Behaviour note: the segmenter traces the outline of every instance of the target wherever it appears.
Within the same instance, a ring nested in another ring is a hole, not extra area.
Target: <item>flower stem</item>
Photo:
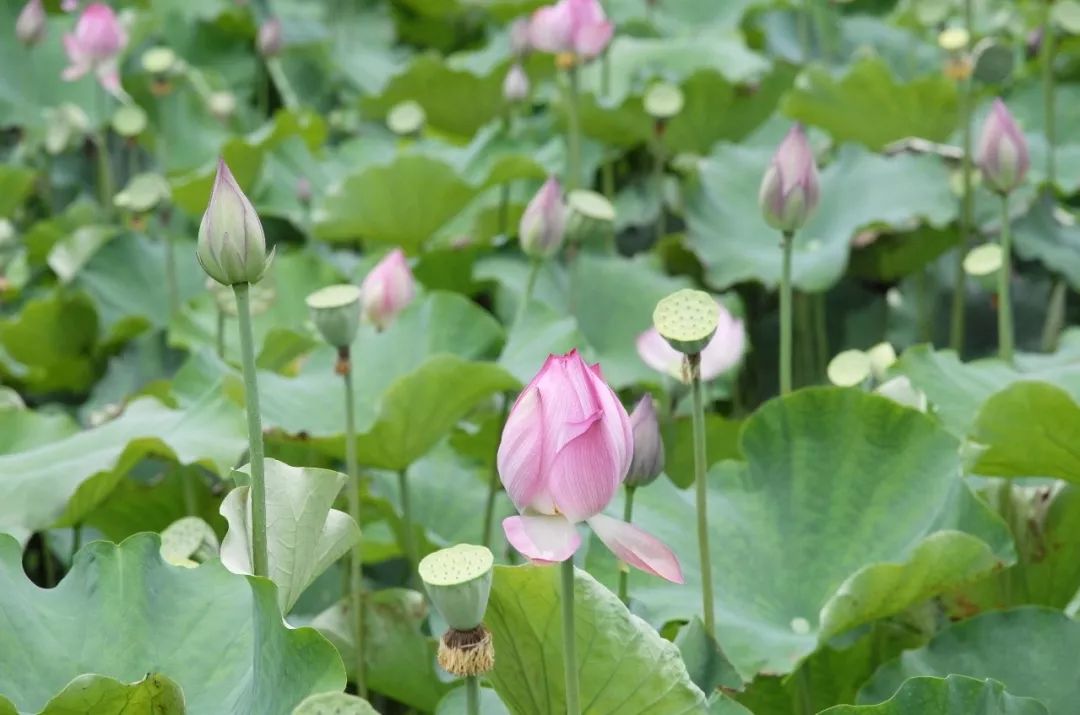
[[[1067,295],[1068,286],[1060,275],[1054,278],[1049,301],[1049,305],[1043,328],[1041,346],[1044,352],[1053,352],[1057,350],[1060,334],[1065,322]]]
[[[791,391],[792,383],[792,299],[791,268],[794,232],[788,231],[783,234],[782,246],[783,256],[782,272],[780,290],[780,320],[781,324],[780,345],[780,389],[781,395],[786,395]]]
[[[510,182],[503,182],[500,187],[500,197],[498,211],[498,231],[501,236],[508,237],[509,223]]]
[[[294,111],[300,108],[301,105],[293,87],[280,63],[279,57],[271,57],[266,60],[266,68],[270,78],[277,89],[283,104],[286,109]]]
[[[480,715],[480,688],[478,676],[467,676],[465,680],[466,696],[466,711],[467,715]]]
[[[998,277],[998,311],[999,355],[1001,359],[1009,363],[1013,361],[1014,343],[1012,309],[1010,295],[1011,261],[1011,239],[1010,220],[1008,208],[1008,196],[1003,194],[1001,198],[1002,202],[1002,222],[999,240],[1002,253]]]
[[[99,104],[102,117],[102,124],[95,138],[95,142],[97,146],[98,182],[99,199],[105,216],[111,219],[113,212],[113,185],[108,146],[107,110],[108,100],[104,90],[99,88]]]
[[[812,295],[814,320],[815,345],[817,356],[815,377],[820,378],[826,371],[829,360],[828,331],[827,322],[827,293],[823,291]]]
[[[620,599],[625,605],[629,605],[628,584],[629,567],[625,564],[620,564],[618,587],[618,595]],[[625,491],[624,513],[623,515],[625,523],[632,523],[633,503],[636,487],[627,485]]]
[[[1055,91],[1054,64],[1056,47],[1055,42],[1055,30],[1051,15],[1052,7],[1052,0],[1044,0],[1045,10],[1042,42],[1040,50],[1040,60],[1042,68],[1044,111],[1044,131],[1047,144],[1046,165],[1046,179],[1049,191],[1053,192],[1056,179],[1056,160],[1055,156],[1056,142]]]
[[[164,253],[164,265],[169,313],[170,317],[175,316],[179,309],[179,291],[174,246],[169,231],[171,223],[169,209],[165,209],[161,214],[160,219],[161,240]]]
[[[657,122],[654,129],[653,158],[653,182],[656,195],[657,214],[654,227],[655,240],[657,244],[663,239],[666,233],[665,218],[665,209],[663,193],[663,178],[664,158],[660,126]]]
[[[563,637],[566,715],[581,715],[575,636],[574,611],[575,578],[573,561],[571,557],[561,563],[562,606],[562,632]]]
[[[714,605],[712,590],[711,561],[709,552],[707,498],[706,465],[707,458],[704,416],[704,406],[703,387],[700,374],[700,354],[687,355],[687,359],[691,378],[692,406],[692,416],[696,502],[697,530],[702,587],[703,618],[706,633],[715,639]],[[789,309],[789,329],[790,327],[790,307]]]
[[[216,350],[218,357],[224,359],[225,353],[225,330],[226,316],[224,311],[219,307],[217,311],[216,340]]]
[[[567,107],[568,126],[567,131],[567,173],[565,180],[567,192],[580,186],[581,159],[580,155],[581,133],[579,111],[579,84],[578,67],[576,62],[567,69],[568,88]]]
[[[965,305],[967,277],[963,267],[964,260],[973,222],[973,204],[972,125],[973,90],[971,78],[962,81],[960,96],[963,152],[961,168],[962,188],[960,221],[959,225],[960,231],[954,274],[950,329],[950,347],[959,354],[963,350],[965,334]],[[970,33],[972,29],[972,0],[964,0],[964,27]]]
[[[497,460],[498,442],[496,441],[496,453],[492,458],[492,465],[485,508],[482,537],[482,544],[486,547],[490,546],[494,519],[494,509],[500,480],[499,476]],[[503,401],[500,413],[499,425],[500,435],[506,420],[511,400],[510,395],[503,395]]]
[[[356,439],[354,393],[350,348],[346,346],[339,350],[339,364],[343,373],[345,421],[345,453],[347,476],[347,499],[350,516],[359,527],[361,520],[360,495],[361,488],[356,449]],[[359,539],[352,549],[348,565],[349,577],[350,611],[352,615],[353,637],[355,658],[354,667],[354,683],[359,697],[366,697],[364,630],[364,614],[362,568],[362,543]]]
[[[403,469],[398,472],[398,477],[403,523],[403,548],[411,571],[415,571],[418,561],[414,536],[407,476],[407,471]]]
[[[510,330],[511,334],[518,328],[524,319],[531,299],[540,270],[542,266],[542,261],[534,258],[531,262],[530,269],[527,278],[525,288],[517,308],[513,322]]]
[[[241,358],[244,378],[251,472],[252,554],[254,575],[269,577],[266,523],[266,500],[264,470],[264,450],[251,318],[249,292],[251,286],[247,283],[238,283],[233,285],[236,302],[240,336]]]

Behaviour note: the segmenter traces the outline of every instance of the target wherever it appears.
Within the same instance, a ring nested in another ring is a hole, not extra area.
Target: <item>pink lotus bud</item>
[[[60,6],[62,11],[66,13],[70,13],[78,10],[79,0],[62,0]]]
[[[605,381],[598,365],[588,366],[575,350],[563,356],[550,356],[516,401],[506,420],[497,456],[498,471],[507,493],[521,514],[502,521],[508,541],[526,557],[541,564],[569,560],[581,543],[575,525],[583,520],[622,561],[650,573],[681,584],[682,575],[677,558],[666,546],[640,529],[602,514],[622,482],[632,461],[633,437],[629,416]]]
[[[562,196],[562,189],[556,177],[550,177],[528,204],[522,216],[519,226],[519,240],[523,251],[528,255],[535,258],[544,258],[555,254],[562,244],[565,236],[566,209]]]
[[[777,150],[764,176],[759,193],[759,203],[767,223],[775,229],[785,232],[791,232],[801,228],[817,206],[819,198],[819,181],[815,159],[804,131],[797,123],[788,133]]]
[[[306,177],[302,176],[297,181],[295,187],[295,191],[298,201],[304,204],[310,203],[312,199],[312,188],[310,180]]]
[[[1019,126],[1003,102],[998,98],[994,102],[990,113],[984,122],[977,149],[976,160],[984,178],[991,188],[1000,193],[1007,194],[1020,186],[1024,179],[1030,163],[1029,153],[1026,140]]]
[[[503,83],[502,90],[504,99],[511,103],[520,102],[528,97],[530,86],[528,77],[520,64],[514,63],[507,73]]]
[[[281,52],[283,45],[283,27],[279,18],[275,16],[268,19],[259,27],[257,35],[257,48],[260,54],[264,57],[273,57],[277,55]]]
[[[743,322],[733,316],[719,301],[719,317],[718,326],[714,335],[701,353],[701,379],[705,382],[710,381],[737,365],[743,356],[746,341]],[[636,345],[639,356],[645,364],[655,370],[685,382],[686,378],[683,368],[683,354],[674,349],[659,333],[655,328],[650,328],[637,337]]]
[[[646,393],[640,400],[630,415],[633,438],[633,458],[625,482],[627,486],[635,487],[647,485],[656,479],[665,467],[665,453],[652,396]]]
[[[531,48],[529,37],[530,25],[528,18],[520,18],[512,23],[509,30],[511,51],[514,56],[519,58],[528,53]]]
[[[256,212],[223,160],[220,159],[209,203],[199,228],[196,256],[201,266],[210,277],[224,285],[259,282],[269,266],[273,255],[267,255],[264,231]]]
[[[119,94],[118,56],[128,42],[127,35],[112,9],[107,5],[100,3],[91,3],[83,12],[77,22],[73,33],[64,35],[63,42],[70,64],[62,73],[63,80],[72,81],[78,79],[93,69],[102,86],[111,93]]]
[[[555,4],[537,9],[530,20],[529,35],[530,44],[537,49],[553,53],[572,53],[584,60],[591,59],[605,50],[612,37],[615,27],[607,19],[599,0],[559,0]]]
[[[362,292],[363,316],[380,330],[385,329],[412,300],[415,294],[415,281],[403,251],[399,248],[392,251],[377,264],[364,280],[361,286]]]
[[[41,0],[29,0],[24,6],[16,19],[15,28],[16,38],[26,46],[32,46],[38,44],[44,37],[47,24],[46,14]]]

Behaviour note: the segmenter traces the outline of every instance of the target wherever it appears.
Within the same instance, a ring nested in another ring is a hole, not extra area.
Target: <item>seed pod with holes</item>
[[[720,310],[714,298],[705,292],[692,289],[682,289],[660,300],[653,313],[654,326],[661,336],[675,349],[687,355],[698,354],[706,347],[716,331],[720,317]]]
[[[492,638],[482,622],[489,598],[492,581],[494,559],[490,550],[482,546],[460,544],[431,553],[420,562],[418,570],[431,602],[450,627],[440,642],[437,658],[440,665],[446,671],[459,677],[476,676],[489,672],[494,666],[494,652]]]

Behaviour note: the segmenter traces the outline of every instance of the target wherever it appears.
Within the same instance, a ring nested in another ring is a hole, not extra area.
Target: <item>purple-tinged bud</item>
[[[283,27],[279,18],[275,16],[268,19],[259,27],[257,37],[257,49],[262,56],[267,58],[276,56],[281,52],[283,45]]]
[[[38,44],[44,37],[46,29],[46,15],[42,0],[29,0],[24,6],[17,17],[15,25],[15,32],[18,40],[28,47]]]
[[[562,189],[557,179],[553,175],[544,184],[527,206],[522,216],[519,227],[519,239],[523,252],[534,258],[546,258],[556,253],[561,246],[565,237],[566,209],[562,195]]]
[[[223,160],[219,160],[218,168],[209,203],[200,225],[196,252],[199,263],[209,276],[223,285],[231,285],[243,283],[255,284],[262,278],[271,262],[273,254],[267,255],[265,237],[258,215]]]
[[[530,85],[528,77],[520,64],[514,63],[507,73],[502,86],[503,96],[505,100],[511,103],[519,102],[527,98],[530,90]]]
[[[772,227],[785,233],[794,231],[802,227],[816,208],[819,200],[819,179],[814,157],[805,133],[800,125],[796,124],[788,133],[778,148],[763,178],[759,194],[759,202],[766,222]]]
[[[415,280],[403,251],[398,247],[392,251],[377,264],[365,278],[362,284],[362,311],[364,318],[381,330],[389,326],[400,312],[412,301],[415,295]]]
[[[530,23],[528,18],[520,18],[512,23],[509,30],[510,38],[510,46],[512,54],[516,57],[523,57],[531,50],[531,46],[529,37],[530,29]]]
[[[1029,152],[1026,140],[1017,123],[1001,99],[996,98],[991,110],[983,125],[977,149],[976,160],[986,183],[998,193],[1008,194],[1022,184],[1030,164]]]
[[[306,177],[300,177],[296,183],[295,190],[297,199],[303,204],[309,204],[312,199],[312,186],[310,180]]]
[[[652,396],[645,393],[630,415],[630,420],[633,437],[633,454],[631,464],[624,482],[628,487],[644,486],[655,480],[663,470],[665,465],[665,453]]]

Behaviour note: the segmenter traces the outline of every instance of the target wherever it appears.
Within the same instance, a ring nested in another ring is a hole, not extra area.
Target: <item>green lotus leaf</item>
[[[138,682],[126,683],[102,675],[86,674],[77,677],[47,703],[38,715],[75,715],[79,713],[91,713],[105,715],[142,715],[147,712],[156,715],[186,715],[183,692],[175,682],[159,674],[150,674]],[[19,715],[14,706],[0,695],[0,715]]]
[[[1001,683],[990,679],[981,680],[960,675],[949,675],[943,678],[925,677],[914,677],[906,680],[890,699],[878,705],[840,705],[823,710],[822,715],[954,715],[961,713],[968,715],[1049,715],[1047,708],[1039,701],[1031,698],[1015,696],[1007,691]]]

